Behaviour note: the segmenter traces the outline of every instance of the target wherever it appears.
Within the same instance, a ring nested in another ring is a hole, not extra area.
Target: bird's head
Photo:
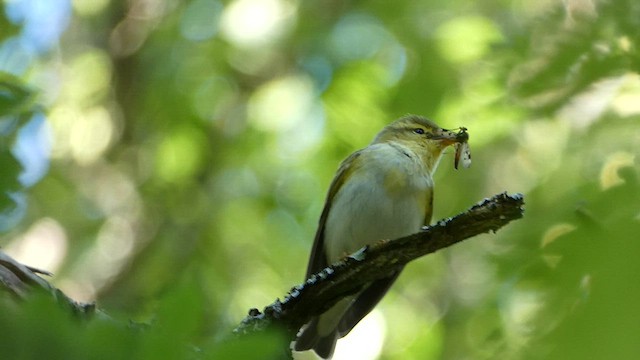
[[[444,149],[451,145],[465,143],[468,139],[468,134],[463,127],[458,131],[447,130],[440,127],[432,121],[420,116],[414,115],[406,115],[383,128],[374,139],[373,144],[389,142],[394,142],[404,146],[411,150],[421,158],[423,162],[432,173],[435,170]]]

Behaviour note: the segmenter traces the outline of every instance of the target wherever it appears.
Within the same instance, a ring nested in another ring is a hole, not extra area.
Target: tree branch
[[[54,301],[70,310],[72,313],[81,317],[91,317],[96,311],[95,304],[91,303],[83,303],[77,302],[68,297],[61,291],[53,286],[47,281],[37,274],[52,276],[49,272],[30,267],[20,263],[0,250],[0,291],[5,291],[15,298],[23,300],[30,294],[34,292],[39,292],[47,294],[52,297]]]
[[[312,318],[328,309],[345,295],[356,293],[366,284],[375,280],[385,278],[412,260],[437,251],[479,234],[496,231],[510,222],[522,217],[524,200],[521,194],[510,195],[503,193],[478,203],[466,211],[454,217],[442,220],[431,226],[425,227],[420,232],[398,239],[382,241],[364,248],[342,261],[334,264],[311,277],[303,284],[293,287],[282,302],[278,299],[261,312],[257,309],[251,309],[248,315],[233,332],[240,335],[273,329],[285,330],[292,340],[300,328]]]

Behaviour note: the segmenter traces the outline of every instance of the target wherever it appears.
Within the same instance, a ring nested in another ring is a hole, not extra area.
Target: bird
[[[415,233],[431,221],[433,206],[434,173],[445,149],[452,144],[456,146],[456,170],[461,148],[465,151],[463,164],[466,168],[470,163],[467,129],[461,127],[458,132],[444,129],[425,117],[410,114],[402,117],[384,127],[368,146],[351,154],[341,163],[330,186],[319,222],[306,273],[307,278],[367,245],[386,239],[394,239]],[[295,351],[312,350],[323,359],[331,359],[337,340],[347,335],[359,321],[369,313],[383,297],[400,274],[401,268],[386,278],[374,281],[363,288],[359,293],[342,298],[328,310],[305,324],[298,333],[294,347]]]

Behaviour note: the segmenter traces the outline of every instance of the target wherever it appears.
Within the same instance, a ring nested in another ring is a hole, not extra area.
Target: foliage
[[[326,2],[289,0],[93,1],[37,0],[52,7],[42,15],[25,0],[5,2],[0,26],[0,118],[0,212],[3,249],[29,265],[55,272],[54,284],[79,301],[93,299],[114,318],[151,323],[149,330],[132,330],[106,319],[75,323],[37,297],[23,306],[2,301],[1,324],[0,350],[17,358],[76,358],[88,353],[113,358],[240,358],[277,356],[272,335],[244,343],[229,341],[227,335],[250,308],[265,306],[300,281],[327,186],[341,158],[366,144],[383,125],[406,112],[427,115],[446,128],[468,127],[474,163],[468,171],[452,171],[452,154],[446,154],[436,175],[435,219],[450,216],[485,197],[501,192],[523,192],[527,200],[525,218],[496,235],[485,235],[411,264],[372,317],[340,345],[383,359],[529,359],[633,358],[640,350],[636,253],[639,222],[640,75],[640,7],[634,0],[541,2],[537,1],[400,1]],[[358,342],[358,332],[367,339],[381,337],[379,353],[373,341]]]
[[[22,167],[14,154],[10,152],[11,146],[14,142],[18,130],[34,115],[35,109],[33,102],[33,91],[27,87],[17,78],[9,74],[0,72],[0,169],[0,187],[2,191],[0,195],[0,231],[5,231],[15,225],[23,212],[21,202],[23,186],[19,180]]]
[[[0,324],[4,330],[0,340],[0,346],[4,357],[12,359],[132,359],[226,359],[231,358],[254,359],[274,359],[280,356],[281,349],[277,346],[282,342],[277,334],[259,334],[243,339],[229,339],[223,343],[201,340],[197,348],[193,343],[201,324],[198,316],[204,309],[194,288],[180,287],[167,296],[151,326],[129,325],[121,319],[115,319],[100,315],[90,320],[70,317],[68,310],[57,305],[47,296],[36,294],[27,301],[19,304],[3,304],[3,310],[0,314]]]

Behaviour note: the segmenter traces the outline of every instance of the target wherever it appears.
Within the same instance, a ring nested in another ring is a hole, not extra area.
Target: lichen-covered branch
[[[312,317],[321,313],[331,307],[334,303],[345,295],[357,292],[363,286],[371,281],[387,277],[392,273],[411,261],[425,255],[432,253],[479,234],[496,231],[510,222],[522,217],[524,200],[521,194],[510,195],[503,193],[478,203],[466,211],[454,217],[442,220],[431,226],[425,228],[420,232],[398,239],[383,241],[364,248],[342,261],[333,265],[314,275],[303,284],[293,287],[282,302],[278,299],[262,311],[251,309],[248,315],[235,330],[235,334],[244,334],[271,329],[285,330],[292,339],[300,327],[309,321]]]
[[[50,273],[30,267],[20,263],[0,250],[0,292],[5,292],[18,299],[25,299],[30,294],[37,292],[41,292],[49,295],[59,304],[67,308],[73,313],[82,317],[91,316],[95,311],[95,304],[91,303],[83,303],[77,302],[68,297],[61,291],[53,286],[47,281],[37,274],[51,275]]]

